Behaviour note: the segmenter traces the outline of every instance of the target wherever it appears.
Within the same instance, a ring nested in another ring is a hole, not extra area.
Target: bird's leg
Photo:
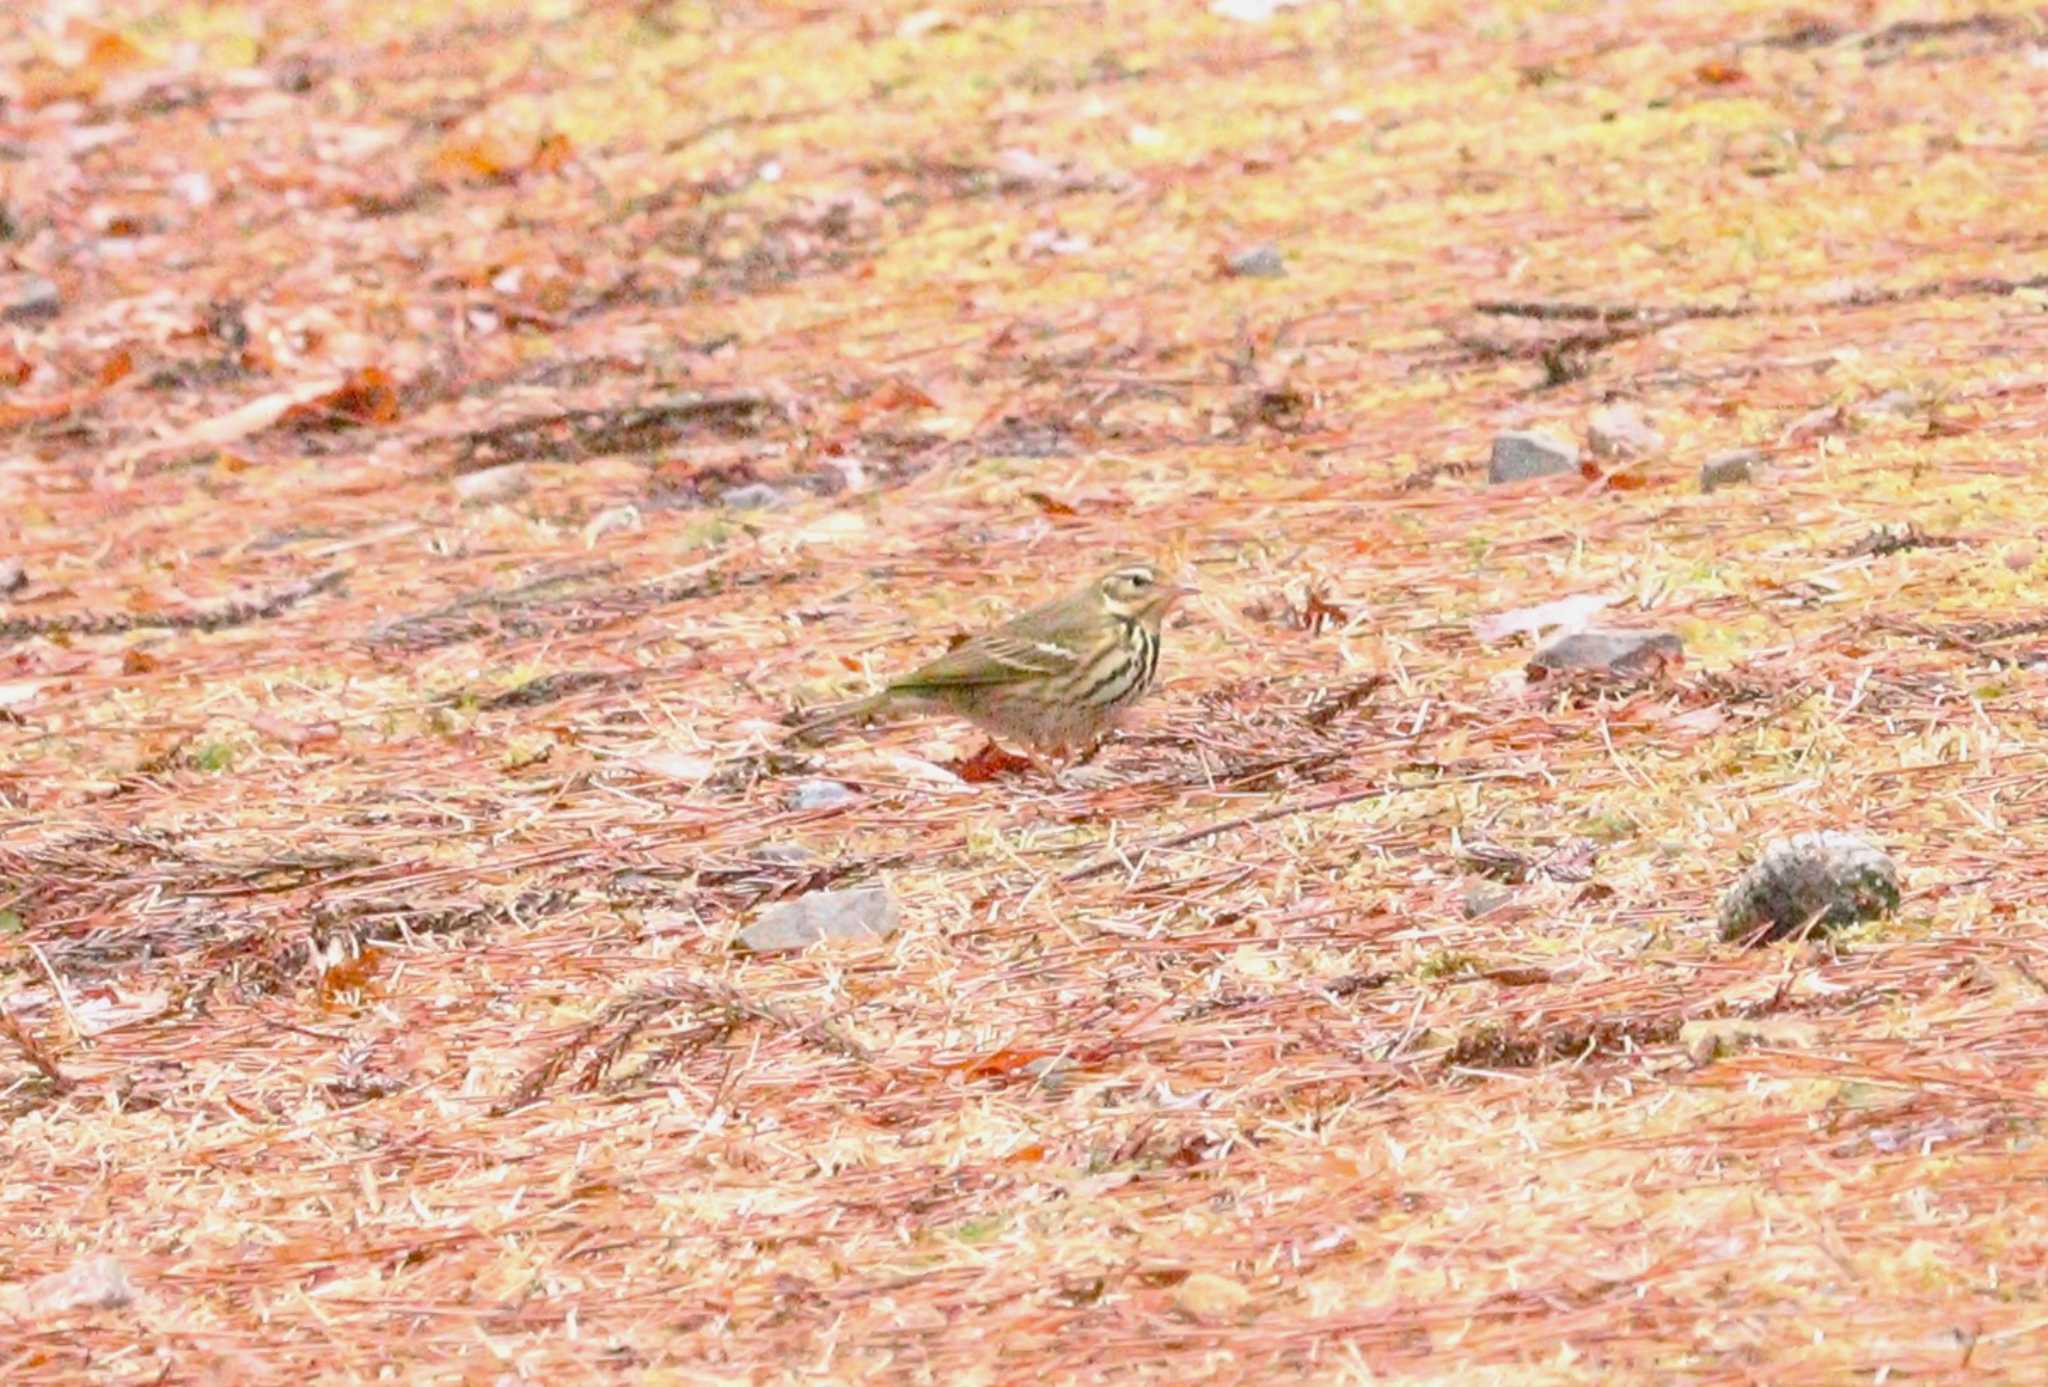
[[[1051,747],[1026,746],[1022,753],[1036,771],[1050,781],[1056,789],[1063,790],[1069,788],[1065,780],[1066,760],[1064,745]]]
[[[1048,777],[1055,788],[1062,791],[1070,788],[1065,777],[1067,766],[1063,748],[1047,754],[1041,759],[1034,754],[1033,760],[1038,763],[1042,772]]]
[[[1055,782],[1062,790],[1086,790],[1099,789],[1115,781],[1114,773],[1089,766],[1105,745],[1106,737],[1097,737],[1081,745],[1077,754],[1070,753],[1070,749],[1064,746],[1060,748],[1060,766],[1054,777]]]
[[[1059,749],[1057,768],[1053,773],[1053,781],[1061,790],[1084,791],[1101,789],[1115,782],[1116,778],[1113,772],[1092,768],[1088,764],[1100,750],[1102,740],[1098,739],[1084,746],[1077,756],[1064,746]]]

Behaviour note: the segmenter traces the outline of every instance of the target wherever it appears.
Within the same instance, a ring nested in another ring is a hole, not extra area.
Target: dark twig
[[[4,1007],[0,1007],[0,1035],[11,1041],[31,1064],[60,1092],[70,1091],[74,1084],[60,1070],[54,1056],[43,1042],[31,1033]]]
[[[108,635],[148,629],[210,632],[280,616],[285,610],[338,585],[348,570],[338,567],[281,589],[265,599],[236,601],[214,607],[166,613],[59,614],[34,617],[16,617],[0,622],[0,640],[56,635]]]
[[[679,979],[649,987],[617,1001],[555,1048],[515,1086],[494,1111],[508,1113],[536,1101],[586,1050],[589,1055],[575,1088],[593,1091],[650,1025],[663,1018],[702,1010],[712,1013],[708,1019],[682,1032],[626,1077],[625,1084],[644,1079],[688,1053],[724,1037],[747,1020],[764,1022],[789,1034],[800,1043],[868,1065],[875,1064],[870,1053],[823,1018],[806,1019],[721,981]]]
[[[1585,304],[1556,300],[1478,300],[1473,310],[1483,315],[1549,321],[1643,324],[1655,328],[1687,321],[1732,319],[1761,316],[1787,316],[1893,305],[1936,299],[2007,296],[2048,287],[2048,274],[2019,278],[1995,276],[1960,276],[1893,288],[1858,288],[1825,298],[1730,305],[1673,305]]]
[[[1141,845],[1130,853],[1110,853],[1062,875],[1059,879],[1063,884],[1082,881],[1114,869],[1132,859],[1154,851],[1176,848],[1247,827],[1298,814],[1316,812],[1365,799],[1383,792],[1384,787],[1376,785],[1303,802],[1283,805]]]

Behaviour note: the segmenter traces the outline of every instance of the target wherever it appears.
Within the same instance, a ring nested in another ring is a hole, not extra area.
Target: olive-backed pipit
[[[1120,714],[1152,686],[1157,670],[1162,624],[1175,603],[1195,589],[1167,580],[1151,563],[1123,564],[1086,585],[967,640],[949,652],[889,682],[876,694],[828,708],[797,730],[805,740],[836,724],[867,720],[899,710],[948,712],[966,719],[993,736],[1057,755],[1092,748],[1115,724]]]

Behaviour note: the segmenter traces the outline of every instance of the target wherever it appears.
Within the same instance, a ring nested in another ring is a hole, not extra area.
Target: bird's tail
[[[843,726],[864,724],[885,710],[890,702],[890,692],[886,690],[874,694],[805,711],[786,739],[792,743],[807,744],[822,741],[835,729]]]

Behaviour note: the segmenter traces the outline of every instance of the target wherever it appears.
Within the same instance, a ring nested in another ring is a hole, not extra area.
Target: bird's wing
[[[1063,603],[1051,603],[1023,614],[993,631],[971,638],[953,650],[893,681],[890,688],[909,693],[924,689],[997,685],[1070,672],[1081,662],[1079,637],[1087,632],[1086,612],[1069,615]]]

